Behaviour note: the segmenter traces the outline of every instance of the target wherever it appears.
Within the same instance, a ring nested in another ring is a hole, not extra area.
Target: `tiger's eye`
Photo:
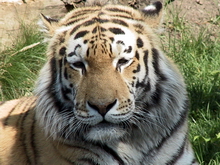
[[[127,64],[127,63],[130,61],[124,58],[123,58],[119,60],[117,64],[119,66]]]
[[[79,61],[72,64],[72,65],[77,68],[84,69],[85,67],[84,63]]]

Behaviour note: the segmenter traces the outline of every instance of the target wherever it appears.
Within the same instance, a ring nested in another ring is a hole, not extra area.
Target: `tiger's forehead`
[[[118,56],[123,54],[126,57],[131,58],[134,56],[134,52],[133,48],[138,44],[137,41],[141,39],[138,37],[145,29],[143,20],[140,13],[132,9],[126,9],[126,7],[121,7],[108,6],[104,7],[84,8],[80,10],[75,10],[64,17],[59,23],[60,27],[58,31],[65,36],[65,39],[63,38],[66,49],[66,53],[70,56],[74,55],[79,56],[83,58],[89,58],[89,56],[94,56],[98,55],[103,58],[108,57],[113,57]]]
[[[109,57],[113,58],[121,54],[121,53],[126,54],[127,58],[132,58],[134,55],[132,48],[136,43],[136,39],[137,39],[136,35],[132,30],[131,26],[134,21],[127,16],[130,14],[124,13],[117,17],[111,13],[104,13],[101,9],[96,11],[87,18],[89,19],[77,20],[81,17],[85,17],[88,12],[85,8],[84,11],[78,11],[78,16],[72,17],[68,16],[66,22],[61,28],[63,28],[65,33],[69,34],[65,41],[66,45],[66,51],[67,55],[75,55],[80,56],[83,58],[88,58],[91,56],[98,56],[103,58],[105,57]]]
[[[67,46],[67,54],[71,53],[72,52],[79,52],[82,57],[85,58],[89,58],[89,56],[98,56],[96,55],[102,56],[100,55],[112,57],[119,55],[119,53],[123,51],[125,53],[130,54],[131,52],[131,47],[132,47],[136,44],[135,42],[136,38],[135,34],[131,32],[131,30],[125,27],[118,25],[111,24],[111,26],[105,27],[101,25],[94,24],[94,25],[89,28],[94,29],[90,31],[86,29],[88,28],[84,28],[72,34],[66,42]]]
[[[108,6],[100,7],[87,7],[78,9],[74,9],[73,11],[69,13],[60,21],[60,25],[69,26],[67,25],[77,24],[73,30],[74,31],[77,29],[82,27],[82,25],[84,26],[88,26],[95,23],[102,23],[111,22],[125,26],[129,26],[128,22],[122,20],[130,20],[143,21],[142,16],[138,11],[134,10],[131,8],[125,6],[121,6],[107,5]]]

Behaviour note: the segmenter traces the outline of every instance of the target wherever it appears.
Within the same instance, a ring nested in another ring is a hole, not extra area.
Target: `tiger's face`
[[[92,128],[88,132],[88,138],[97,139],[96,135],[105,137],[109,139],[113,136],[122,136],[125,132],[123,128],[121,128],[126,122],[132,118],[135,107],[135,87],[138,77],[137,70],[140,62],[135,56],[136,36],[127,28],[117,25],[113,28],[105,28],[106,24],[102,24],[98,25],[94,24],[91,31],[87,31],[85,27],[82,31],[73,33],[67,41],[65,56],[64,68],[62,76],[62,80],[64,88],[69,89],[69,93],[63,92],[63,95],[67,95],[67,100],[73,105],[73,109],[72,109],[77,120],[84,124],[88,125]]]
[[[40,118],[41,122],[47,125],[46,131],[56,137],[59,136],[70,140],[79,136],[87,140],[98,141],[110,141],[114,139],[122,138],[130,133],[133,127],[139,123],[150,106],[157,101],[158,92],[155,86],[156,81],[165,78],[158,70],[159,53],[155,48],[156,42],[152,31],[150,27],[159,15],[160,8],[155,7],[155,14],[150,7],[150,15],[154,19],[148,18],[148,24],[142,14],[130,8],[119,6],[115,7],[111,6],[77,9],[68,14],[60,21],[54,23],[43,15],[43,19],[53,37],[50,40],[48,51],[49,60],[41,72],[42,76],[40,78],[36,92],[38,97],[38,118]]]

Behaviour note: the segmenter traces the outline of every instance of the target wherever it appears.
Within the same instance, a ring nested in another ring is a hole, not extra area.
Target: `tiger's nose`
[[[96,111],[100,113],[98,114],[100,114],[104,117],[107,112],[115,107],[117,103],[117,99],[116,98],[113,102],[109,103],[109,102],[105,104],[101,104],[93,103],[89,101],[87,101],[87,104],[89,108],[91,108]]]

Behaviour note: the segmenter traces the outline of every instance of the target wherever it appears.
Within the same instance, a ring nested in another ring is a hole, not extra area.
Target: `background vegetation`
[[[191,103],[191,109],[189,117],[190,131],[190,136],[197,158],[201,165],[220,165],[220,41],[218,37],[213,37],[213,31],[206,26],[204,27],[201,26],[197,31],[189,26],[183,18],[179,16],[181,10],[173,9],[169,19],[170,21],[166,22],[165,25],[167,32],[161,36],[162,45],[167,55],[171,57],[179,66],[180,69],[184,76]],[[220,10],[218,15],[209,22],[216,25],[220,25]],[[220,28],[214,29],[216,34],[220,34]]]
[[[195,34],[190,28],[185,25],[184,20],[179,17],[178,13],[175,14],[171,15],[172,21],[165,24],[167,31],[167,33],[161,36],[162,45],[165,51],[179,66],[181,71],[184,75],[191,102],[191,110],[189,118],[190,122],[190,137],[198,159],[202,165],[220,165],[220,41],[217,39],[210,38],[210,32],[206,29],[201,29]],[[31,94],[36,77],[38,72],[45,61],[45,45],[42,43],[34,47],[21,52],[18,51],[29,45],[36,43],[41,42],[41,34],[37,31],[35,25],[26,25],[21,22],[21,29],[19,37],[15,39],[13,48],[11,47],[0,53],[0,100],[7,100],[29,95]],[[213,23],[219,24],[219,16]]]
[[[7,100],[17,98],[24,96],[30,95],[33,89],[37,74],[42,66],[46,58],[45,57],[46,46],[43,44],[39,44],[35,47],[19,52],[25,47],[42,41],[41,35],[38,31],[35,25],[29,24],[28,25],[21,22],[20,25],[20,31],[18,37],[14,39],[14,43],[13,47],[6,48],[4,51],[0,52],[0,100]]]

